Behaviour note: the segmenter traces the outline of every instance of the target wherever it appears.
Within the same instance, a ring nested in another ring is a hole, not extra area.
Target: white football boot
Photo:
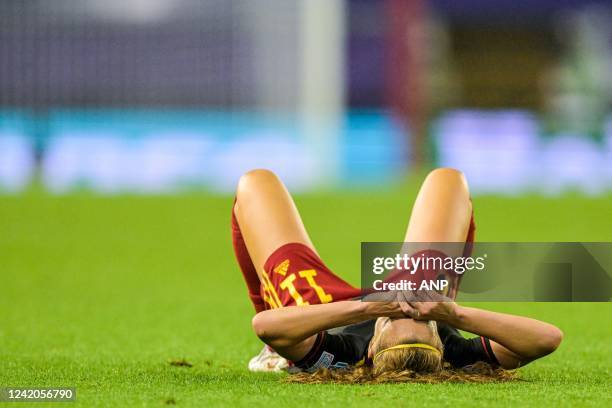
[[[253,372],[280,372],[294,368],[292,363],[282,357],[270,347],[265,345],[259,354],[251,359],[248,364],[248,369]]]

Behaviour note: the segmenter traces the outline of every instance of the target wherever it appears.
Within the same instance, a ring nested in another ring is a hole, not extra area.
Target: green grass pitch
[[[565,339],[558,352],[521,370],[521,381],[505,384],[299,385],[281,383],[284,374],[250,374],[246,362],[262,348],[249,326],[253,312],[231,250],[229,220],[232,198],[195,194],[172,197],[96,197],[84,194],[58,198],[33,191],[20,197],[0,197],[0,386],[76,386],[78,406],[164,406],[173,402],[180,406],[315,406],[323,404],[349,406],[487,405],[546,406],[611,406],[611,304],[488,304],[490,309],[520,313],[549,321],[563,328]],[[298,196],[296,201],[318,250],[331,269],[358,285],[360,241],[401,241],[416,189],[403,187],[392,191],[324,193]],[[515,198],[478,197],[474,200],[480,241],[612,241],[612,197],[589,199],[572,195],[553,200],[535,196]],[[186,358],[194,367],[175,367],[167,361]]]

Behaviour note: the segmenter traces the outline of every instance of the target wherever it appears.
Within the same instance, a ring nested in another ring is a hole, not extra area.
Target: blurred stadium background
[[[170,193],[198,189],[219,192],[232,191],[240,174],[253,167],[266,167],[277,171],[294,191],[389,185],[430,166],[454,166],[466,172],[474,193],[514,195],[531,191],[555,195],[571,189],[592,196],[612,191],[612,9],[609,4],[582,0],[489,1],[415,0],[313,0],[307,1],[249,0],[1,0],[0,5],[0,192],[15,195],[37,185],[56,195],[82,189],[102,194],[131,193]]]

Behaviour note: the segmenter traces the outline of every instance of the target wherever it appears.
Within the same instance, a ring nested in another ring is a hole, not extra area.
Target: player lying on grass
[[[257,313],[251,322],[255,332],[268,346],[248,364],[251,371],[273,371],[293,365],[300,369],[311,372],[324,368],[341,368],[365,366],[374,377],[399,372],[439,372],[445,361],[454,367],[462,367],[479,362],[508,369],[517,368],[554,351],[562,340],[562,332],[555,326],[533,319],[461,306],[453,302],[457,292],[458,281],[450,276],[451,286],[445,297],[433,292],[397,292],[385,301],[367,302],[356,300],[362,293],[328,270],[318,255],[305,229],[293,200],[280,180],[268,170],[253,170],[240,179],[232,215],[232,227],[234,250],[248,288],[250,298]],[[405,242],[464,242],[461,253],[452,256],[470,256],[475,230],[472,208],[466,181],[461,173],[452,169],[437,169],[430,173],[424,182],[414,204],[405,238]],[[456,329],[464,330],[480,336],[466,340]]]

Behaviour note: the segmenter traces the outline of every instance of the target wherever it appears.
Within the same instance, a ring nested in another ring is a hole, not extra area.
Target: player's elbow
[[[534,348],[534,357],[536,358],[545,356],[552,353],[558,348],[561,343],[563,339],[564,334],[560,329],[552,325],[543,332]]]
[[[254,331],[257,336],[258,337],[265,342],[265,339],[269,337],[269,328],[268,319],[265,315],[265,312],[262,312],[255,315],[252,320],[251,324]]]
[[[260,312],[253,317],[252,322],[252,327],[255,333],[261,340],[270,345],[277,339],[278,335],[275,334],[274,325],[270,315],[266,312]]]
[[[287,336],[275,325],[274,316],[267,312],[260,312],[253,317],[252,322],[252,327],[257,337],[265,343],[273,348],[278,347],[286,347],[293,344],[293,339]]]

